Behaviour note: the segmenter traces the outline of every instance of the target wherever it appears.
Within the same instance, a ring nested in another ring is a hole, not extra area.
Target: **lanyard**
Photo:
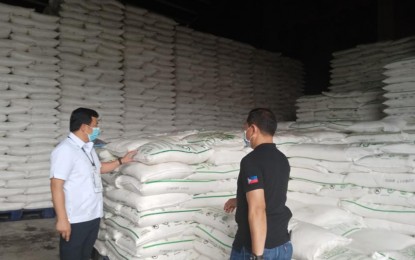
[[[88,155],[84,149],[83,146],[81,149],[88,159],[93,167],[94,167],[96,166],[94,161],[93,159],[92,152],[90,152],[90,156],[88,156]],[[73,142],[74,140],[70,137],[68,135],[68,138],[72,140]]]
[[[93,160],[92,152],[90,153],[91,157],[89,157],[85,150],[83,149],[85,148],[81,148],[84,153],[88,159],[91,163],[92,166],[95,167],[95,162]]]

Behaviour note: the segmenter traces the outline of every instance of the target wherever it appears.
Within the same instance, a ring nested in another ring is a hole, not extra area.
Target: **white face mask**
[[[248,140],[246,135],[247,131],[245,130],[244,129],[243,140],[245,144],[245,147],[250,147],[250,139]]]
[[[88,138],[90,142],[92,142],[97,139],[97,138],[100,134],[100,128],[98,127],[93,127],[92,130],[93,128],[93,132],[90,134],[88,134]]]

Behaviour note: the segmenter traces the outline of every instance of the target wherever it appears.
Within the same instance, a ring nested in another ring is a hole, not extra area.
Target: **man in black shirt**
[[[288,231],[288,223],[292,215],[290,210],[285,206],[290,167],[286,156],[279,151],[273,141],[273,136],[276,130],[277,124],[275,116],[269,109],[258,108],[250,111],[245,126],[244,139],[247,145],[251,146],[254,150],[243,158],[240,165],[240,171],[237,184],[237,198],[228,200],[224,207],[225,211],[232,212],[236,207],[236,220],[238,227],[233,246],[230,260],[264,259],[269,260],[291,260],[292,248]]]

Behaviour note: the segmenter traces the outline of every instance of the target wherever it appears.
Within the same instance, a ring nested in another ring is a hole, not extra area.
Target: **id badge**
[[[94,166],[93,174],[94,190],[96,193],[100,193],[103,192],[103,187],[101,177],[99,170],[95,167]]]

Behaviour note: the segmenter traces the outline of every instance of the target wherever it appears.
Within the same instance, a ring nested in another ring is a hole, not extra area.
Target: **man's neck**
[[[72,132],[73,134],[86,143],[89,142],[88,136],[83,133],[82,132],[78,130],[79,131]]]
[[[252,148],[254,149],[258,146],[265,143],[273,143],[273,136],[258,136],[258,137],[252,144]]]

